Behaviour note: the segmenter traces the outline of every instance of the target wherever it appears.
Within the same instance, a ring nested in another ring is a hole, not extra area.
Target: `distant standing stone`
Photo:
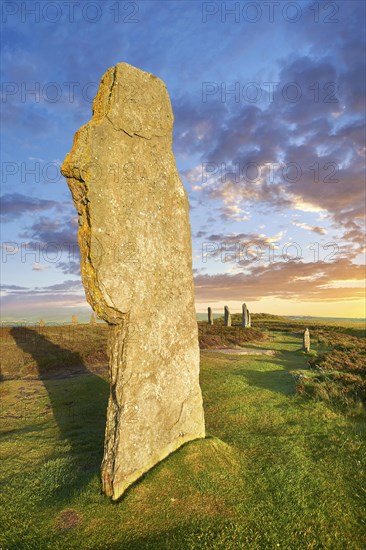
[[[77,325],[78,323],[78,319],[77,315],[73,314],[75,315],[72,315],[71,321],[72,325]]]
[[[208,307],[208,324],[213,325],[213,322],[212,311],[211,307]]]
[[[310,351],[310,336],[308,328],[307,327],[303,334],[303,351],[308,352]]]
[[[41,319],[39,323],[40,328],[43,328],[45,325],[45,323],[43,319]]]
[[[231,315],[228,306],[225,306],[224,310],[224,314],[225,326],[231,327]]]
[[[248,316],[247,311],[247,307],[245,303],[243,303],[242,306],[242,325],[243,327],[247,327]]]

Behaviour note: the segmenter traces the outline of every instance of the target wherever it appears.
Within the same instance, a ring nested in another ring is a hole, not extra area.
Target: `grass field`
[[[213,338],[205,329],[205,348],[201,352],[201,384],[204,398],[207,438],[187,444],[154,468],[132,487],[118,504],[112,502],[100,493],[100,464],[102,456],[106,408],[109,390],[105,351],[106,327],[45,328],[42,332],[30,329],[3,329],[2,339],[1,428],[1,523],[0,548],[17,549],[234,549],[365,549],[366,536],[366,429],[364,408],[360,400],[350,400],[346,408],[318,393],[299,392],[299,376],[308,373],[308,356],[301,351],[301,332],[305,324],[253,316],[253,337],[243,342],[225,333],[221,341],[217,327]],[[311,360],[333,350],[332,342],[352,338],[362,346],[362,327],[311,326],[310,333],[319,332],[312,342]],[[211,351],[220,341],[223,346],[269,349],[275,350],[276,355],[229,355]]]

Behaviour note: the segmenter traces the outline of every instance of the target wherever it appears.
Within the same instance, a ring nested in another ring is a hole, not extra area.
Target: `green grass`
[[[121,502],[114,504],[100,492],[100,464],[102,456],[106,405],[109,391],[106,369],[93,369],[90,348],[95,358],[105,345],[105,337],[93,341],[87,336],[66,341],[50,331],[30,344],[8,338],[3,372],[14,377],[20,352],[27,358],[21,369],[22,379],[5,379],[1,385],[1,470],[0,523],[4,531],[0,536],[0,547],[11,549],[199,549],[349,549],[362,550],[366,545],[366,431],[364,415],[351,415],[321,399],[312,399],[296,392],[296,381],[290,373],[306,372],[309,357],[301,351],[301,336],[298,332],[269,331],[267,339],[249,344],[255,347],[277,350],[275,356],[235,356],[201,351],[201,378],[208,438],[185,445],[149,472],[127,492]],[[328,349],[327,342],[313,342],[313,355]],[[45,353],[53,357],[52,362],[42,361]],[[68,375],[57,379],[58,370]],[[31,365],[31,378],[24,365]],[[66,357],[76,367],[70,370]],[[38,367],[39,378],[33,376]]]

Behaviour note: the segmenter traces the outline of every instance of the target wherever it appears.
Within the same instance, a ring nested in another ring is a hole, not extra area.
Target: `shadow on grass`
[[[285,395],[290,395],[294,393],[294,382],[289,373],[283,370],[268,371],[250,370],[244,369],[233,373],[236,375],[242,376],[249,385],[257,388],[271,391],[281,393]]]
[[[100,475],[100,465],[102,460],[106,412],[109,390],[109,385],[107,381],[92,373],[86,368],[79,353],[71,351],[52,342],[37,331],[24,327],[16,327],[11,329],[11,333],[18,347],[26,353],[31,355],[37,364],[38,373],[48,393],[51,410],[58,427],[60,444],[54,457],[50,456],[49,460],[60,458],[60,448],[68,470],[73,469],[69,484],[67,471],[64,485],[59,487],[58,496],[69,497],[73,491],[78,491],[87,485],[93,475]]]
[[[160,469],[169,463],[173,459],[179,456],[184,453],[187,448],[191,449],[196,445],[201,445],[202,442],[210,444],[211,443],[219,442],[219,444],[225,444],[221,439],[209,434],[208,434],[203,438],[199,438],[193,439],[184,443],[161,460],[153,465],[150,469],[145,472],[135,481],[130,485],[127,488],[121,496],[115,501],[111,501],[114,506],[126,500],[136,487],[145,480],[150,478],[156,474]]]
[[[80,493],[94,476],[100,477],[100,467],[103,456],[103,447],[107,405],[109,393],[109,383],[87,369],[79,353],[74,352],[51,341],[37,331],[24,327],[19,327],[11,329],[11,334],[19,348],[25,353],[31,355],[37,364],[38,375],[47,391],[53,416],[58,428],[60,446],[56,440],[55,453],[47,457],[50,463],[49,478],[41,478],[50,487],[43,489],[51,498],[60,502],[70,499],[72,495]],[[115,504],[121,502],[148,476],[155,472],[160,466],[192,444],[203,440],[199,439],[187,442],[157,464],[132,484]],[[54,479],[60,476],[58,461],[63,461],[61,486],[55,489]],[[37,438],[42,438],[44,427],[38,429]],[[212,436],[208,436],[202,441],[217,440]],[[34,426],[26,426],[23,431],[34,430]],[[52,461],[56,463],[52,470]]]
[[[308,368],[306,359],[301,352],[294,353],[290,351],[281,351],[281,357],[275,358],[256,358],[255,363],[259,366],[258,370],[243,368],[236,369],[232,374],[242,376],[250,386],[283,394],[284,395],[293,395],[295,392],[295,382],[293,377],[289,372],[297,369],[302,370]],[[262,363],[265,369],[269,362],[281,368],[274,370],[261,370],[260,366]]]

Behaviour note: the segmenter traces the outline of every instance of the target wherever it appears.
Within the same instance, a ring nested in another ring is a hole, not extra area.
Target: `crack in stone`
[[[113,71],[112,83],[111,84],[108,99],[107,112],[107,114],[110,109],[111,104],[111,100],[112,92],[116,82],[117,66],[114,66]]]

